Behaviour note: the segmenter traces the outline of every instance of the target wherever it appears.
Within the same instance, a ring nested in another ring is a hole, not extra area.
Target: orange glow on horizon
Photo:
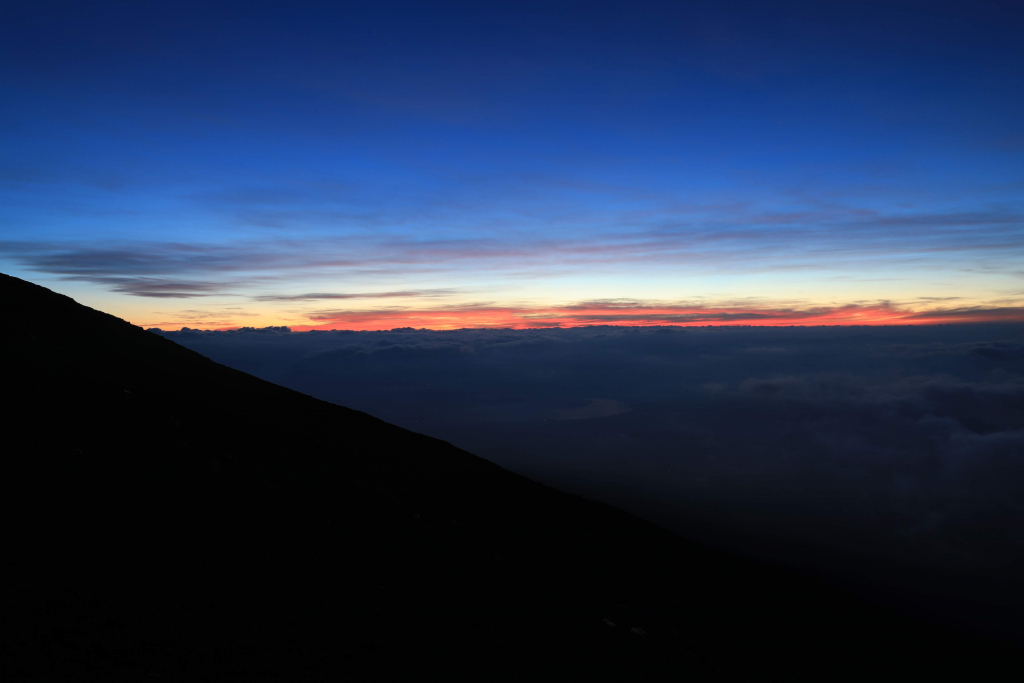
[[[708,326],[875,325],[920,325],[962,322],[1024,322],[1024,308],[972,308],[916,310],[884,304],[818,307],[799,310],[762,308],[680,306],[649,306],[614,303],[600,303],[546,308],[525,308],[490,306],[429,309],[389,309],[338,311],[312,316],[309,324],[289,325],[295,331],[343,329],[362,331],[382,330],[405,327],[433,329],[490,328],[529,329],[602,325],[632,326]]]

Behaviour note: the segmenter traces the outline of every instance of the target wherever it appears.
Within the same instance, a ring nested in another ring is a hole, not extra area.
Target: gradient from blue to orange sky
[[[5,3],[0,15],[0,268],[147,327],[437,328],[601,324],[785,324],[906,323],[1024,319],[1024,10],[1019,2],[642,3],[389,3]]]

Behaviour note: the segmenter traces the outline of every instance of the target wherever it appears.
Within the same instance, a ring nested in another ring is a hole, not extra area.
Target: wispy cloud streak
[[[1024,258],[1024,215],[1004,209],[990,211],[888,214],[858,209],[780,213],[737,209],[735,216],[717,207],[710,217],[699,207],[687,207],[674,216],[671,211],[620,215],[617,225],[602,224],[582,234],[564,231],[510,231],[492,234],[480,230],[444,238],[421,238],[415,234],[365,233],[304,239],[280,239],[213,244],[113,241],[104,245],[49,241],[0,242],[0,255],[34,271],[107,286],[118,292],[150,297],[155,290],[143,280],[134,288],[128,278],[160,278],[193,284],[166,290],[192,296],[231,291],[241,282],[250,293],[253,281],[313,281],[337,274],[394,276],[411,272],[439,275],[447,273],[527,274],[533,278],[550,273],[566,274],[600,264],[626,273],[639,268],[685,266],[693,272],[757,272],[875,268],[894,261],[935,269],[954,256],[959,269],[1019,270],[1019,260]],[[311,296],[287,293],[255,295],[260,301],[327,298],[357,298],[347,293]]]
[[[431,289],[429,290],[415,290],[384,292],[366,293],[309,293],[290,295],[264,295],[253,297],[253,300],[262,302],[281,301],[306,301],[329,300],[387,299],[392,298],[428,298],[449,296],[457,291],[453,289]]]

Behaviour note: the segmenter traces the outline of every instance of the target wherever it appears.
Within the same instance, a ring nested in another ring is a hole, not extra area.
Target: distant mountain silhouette
[[[783,572],[705,549],[622,512],[550,489],[444,443],[234,371],[158,336],[31,283],[0,275],[3,383],[4,602],[2,671],[4,678],[170,677],[259,679],[461,677],[488,680],[509,677],[592,679],[832,680],[962,673],[992,681],[1015,649],[940,629]]]

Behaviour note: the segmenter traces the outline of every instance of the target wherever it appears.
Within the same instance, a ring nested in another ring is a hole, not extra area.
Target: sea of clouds
[[[760,328],[756,327],[650,328],[597,327],[535,330],[426,330],[291,332],[286,328],[246,329],[224,332],[185,330],[160,334],[226,365],[444,440],[545,483],[620,506],[695,539],[756,558],[780,562],[985,631],[1020,632],[1012,613],[1024,604],[1017,577],[1024,568],[1024,324],[977,324],[911,327]]]

